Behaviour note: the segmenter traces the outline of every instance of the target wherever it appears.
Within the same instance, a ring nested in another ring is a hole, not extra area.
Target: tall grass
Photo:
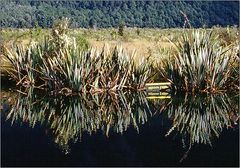
[[[18,44],[11,47],[1,46],[1,54],[5,62],[8,66],[3,68],[7,75],[11,77],[19,86],[32,87],[36,87],[53,91],[57,93],[74,94],[85,92],[93,92],[114,91],[126,89],[135,90],[143,90],[144,86],[147,81],[154,82],[170,81],[172,84],[172,90],[179,92],[220,92],[230,90],[236,91],[239,90],[239,55],[239,49],[236,39],[231,45],[232,34],[229,38],[227,43],[222,46],[220,40],[213,31],[206,30],[182,29],[183,35],[178,42],[172,38],[175,43],[175,51],[162,50],[161,53],[168,56],[159,58],[160,62],[158,69],[160,73],[153,67],[156,62],[150,61],[153,58],[134,59],[142,57],[135,54],[128,54],[120,47],[116,47],[112,50],[104,46],[101,52],[89,47],[81,38],[76,38],[68,35],[68,28],[69,20],[65,19],[57,22],[53,25],[52,34],[49,36],[45,36],[44,40],[39,42],[34,42],[24,47]],[[176,37],[179,37],[179,31]],[[156,31],[155,34],[160,31]]]
[[[226,90],[231,87],[233,83],[229,81],[233,67],[232,61],[234,56],[233,52],[230,46],[222,48],[219,43],[218,37],[213,35],[212,31],[208,32],[206,31],[194,30],[191,32],[185,32],[179,42],[175,43],[176,53],[173,58],[166,61],[162,62],[163,67],[160,67],[160,72],[162,76],[173,84],[173,89],[178,91],[197,92],[216,92]],[[239,75],[234,76],[234,81],[239,81]]]
[[[115,47],[115,49],[111,50],[104,47],[100,53],[92,48],[87,49],[83,49],[82,45],[78,45],[75,38],[71,38],[66,35],[67,30],[68,20],[66,20],[62,23],[60,22],[53,26],[52,36],[46,37],[44,41],[37,43],[33,43],[24,48],[23,46],[17,45],[10,48],[3,46],[3,55],[5,60],[10,66],[6,67],[7,74],[15,81],[17,85],[21,85],[26,87],[30,87],[46,88],[52,91],[69,94],[83,92],[113,91],[125,89],[129,89],[136,90],[143,89],[144,85],[151,73],[151,63],[147,60],[144,59],[136,61],[134,54],[130,55],[126,54],[121,47]]]

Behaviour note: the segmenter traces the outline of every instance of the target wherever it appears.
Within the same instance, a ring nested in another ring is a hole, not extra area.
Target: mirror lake
[[[2,166],[235,166],[239,166],[239,95],[231,94],[179,95],[167,93],[129,92],[112,92],[101,94],[87,94],[72,96],[56,96],[37,91],[30,89],[26,92],[14,90],[3,89],[1,93],[2,106],[1,111],[1,154]]]

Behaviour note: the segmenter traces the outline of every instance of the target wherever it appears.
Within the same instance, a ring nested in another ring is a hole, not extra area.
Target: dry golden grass
[[[109,40],[98,41],[95,39],[88,39],[89,42],[92,47],[97,49],[98,50],[103,50],[101,49],[105,46],[108,46],[109,48],[113,48],[116,46],[121,46],[127,53],[132,54],[134,51],[139,58],[151,56],[154,59],[158,59],[165,56],[164,53],[159,52],[163,50],[169,51],[167,50],[171,50],[172,46],[173,45],[169,42],[163,41],[149,41],[145,39],[133,39],[130,41],[125,41],[115,40],[107,41]]]
[[[104,45],[107,45],[111,48],[117,46],[122,46],[125,51],[130,54],[135,51],[139,58],[151,56],[153,60],[158,60],[163,57],[165,57],[170,54],[168,53],[173,51],[173,47],[169,40],[176,42],[184,31],[189,31],[189,29],[183,29],[179,28],[177,29],[171,28],[173,29],[145,28],[139,29],[141,34],[137,34],[137,28],[128,28],[124,29],[124,36],[118,36],[118,29],[113,28],[99,29],[95,31],[92,29],[79,28],[77,29],[69,29],[68,34],[77,38],[76,39],[79,37],[86,39],[92,47],[101,50]],[[7,29],[2,31],[0,35],[6,45],[10,45],[13,43],[21,43],[25,45],[29,44],[30,40],[39,40],[51,32],[50,29]],[[237,28],[213,28],[214,32],[220,35],[224,41],[231,41],[227,43],[229,43],[235,40],[236,36]]]

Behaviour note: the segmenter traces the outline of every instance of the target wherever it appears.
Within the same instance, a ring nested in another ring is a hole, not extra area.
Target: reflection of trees
[[[193,144],[198,143],[210,144],[213,137],[218,137],[225,127],[226,128],[232,127],[237,124],[239,117],[238,111],[239,111],[238,103],[234,102],[239,97],[235,97],[229,98],[225,93],[220,95],[212,95],[202,96],[196,95],[194,96],[186,95],[184,99],[178,100],[180,99],[173,99],[170,105],[167,110],[168,118],[170,118],[174,121],[171,128],[166,135],[167,136],[175,131],[182,136],[183,143],[183,147],[188,149],[187,154]]]
[[[7,119],[13,123],[16,122],[28,122],[31,127],[34,127],[37,122],[46,123],[51,129],[56,143],[60,145],[64,149],[68,149],[69,140],[77,141],[81,136],[83,131],[91,134],[101,129],[108,137],[110,129],[121,134],[126,131],[129,126],[133,126],[138,132],[138,124],[144,124],[152,114],[144,93],[117,93],[119,94],[111,93],[107,94],[83,95],[80,97],[61,97],[48,98],[40,97],[31,91],[25,96],[19,95],[12,107],[7,115]]]

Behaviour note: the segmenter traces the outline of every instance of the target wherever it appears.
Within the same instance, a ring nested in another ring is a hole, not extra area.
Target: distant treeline
[[[158,27],[162,28],[175,27],[183,27],[185,20],[184,15],[185,13],[190,22],[192,27],[211,27],[215,25],[225,26],[230,25],[239,25],[239,1],[143,1],[136,1],[132,0],[128,1],[83,1],[63,1],[51,0],[47,1],[35,0],[0,0],[0,27],[9,27],[26,28],[39,26],[42,27],[51,27],[53,21],[61,17],[67,17],[71,18],[71,27],[116,27],[122,23],[130,27]]]

